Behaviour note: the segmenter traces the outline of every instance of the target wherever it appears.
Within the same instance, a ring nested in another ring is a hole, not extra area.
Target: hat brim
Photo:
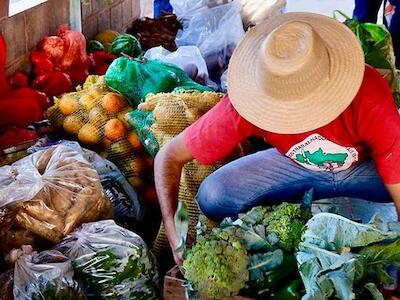
[[[241,116],[258,127],[267,131],[283,134],[293,134],[307,132],[322,127],[337,118],[350,104],[360,88],[363,78],[365,67],[363,51],[354,33],[344,25],[329,17],[311,13],[288,13],[279,16],[273,17],[265,22],[254,27],[247,33],[235,50],[230,61],[228,71],[228,92],[232,104]],[[311,25],[323,40],[327,49],[330,62],[329,79],[315,90],[310,92],[306,97],[293,101],[286,101],[269,96],[255,79],[259,62],[257,51],[268,34],[282,24],[293,20],[303,21]]]

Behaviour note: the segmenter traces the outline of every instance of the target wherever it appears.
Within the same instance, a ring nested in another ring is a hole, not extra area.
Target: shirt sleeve
[[[359,133],[363,141],[368,145],[371,152],[371,156],[375,162],[378,173],[385,184],[395,184],[400,183],[400,117],[396,106],[394,102],[390,87],[377,71],[371,68],[367,68],[365,87],[362,93],[363,100],[359,104],[357,120]]]
[[[203,164],[211,164],[229,155],[235,148],[239,144],[252,134],[255,127],[250,123],[241,117],[232,105],[227,95],[215,106],[198,120],[183,131],[186,146],[196,160]]]

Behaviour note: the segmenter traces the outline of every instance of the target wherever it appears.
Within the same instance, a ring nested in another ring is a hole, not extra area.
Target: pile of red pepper
[[[44,111],[50,106],[50,102],[46,95],[34,90],[28,86],[29,81],[27,75],[21,72],[17,72],[7,81],[5,76],[6,54],[6,43],[0,33],[0,116],[0,149],[4,149],[36,138],[36,133],[26,129],[26,126],[32,123],[43,119]]]
[[[34,67],[34,72],[35,78],[32,83],[32,87],[43,92],[50,97],[57,96],[63,93],[73,91],[75,86],[83,83],[89,74],[90,61],[86,51],[86,40],[82,33],[75,31],[69,30],[66,25],[60,25],[57,36],[47,36],[40,41],[37,46],[37,51],[31,51],[31,60]]]

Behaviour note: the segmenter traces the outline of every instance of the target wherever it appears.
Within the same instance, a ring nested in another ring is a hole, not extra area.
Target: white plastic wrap
[[[204,6],[196,11],[187,19],[183,19],[183,29],[177,32],[176,43],[178,47],[190,45],[194,45],[198,47],[206,62],[210,79],[218,84],[221,76],[228,66],[229,60],[236,46],[244,35],[244,31],[240,13],[241,11],[241,4],[240,0],[234,0],[232,2],[213,7]]]

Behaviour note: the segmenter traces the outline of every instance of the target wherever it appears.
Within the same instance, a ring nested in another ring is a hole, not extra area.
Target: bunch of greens
[[[157,289],[158,277],[152,258],[143,240],[136,234],[115,224],[114,220],[107,220],[97,222],[84,224],[81,229],[76,231],[60,243],[57,247],[60,251],[66,254],[72,260],[75,273],[75,277],[83,286],[87,295],[90,299],[104,299],[108,300],[127,299],[131,300],[146,299],[158,299],[158,293]]]
[[[384,299],[377,286],[383,284],[393,284],[393,280],[387,271],[389,266],[400,267],[400,247],[399,232],[391,229],[390,224],[382,223],[377,216],[368,224],[357,223],[338,215],[329,213],[321,213],[316,215],[308,221],[306,230],[302,237],[302,241],[299,245],[299,249],[296,255],[299,271],[306,289],[306,294],[303,299],[313,299],[318,300],[329,299],[333,297],[345,300],[372,298],[376,300]],[[369,298],[366,294],[370,294]]]
[[[398,74],[397,74],[391,36],[388,30],[382,25],[367,23],[362,23],[355,19],[350,18],[340,11],[335,11],[335,15],[338,13],[345,18],[344,24],[354,32],[362,47],[364,54],[366,63],[378,69],[387,70],[391,73],[389,82],[397,105],[400,106],[400,91]]]
[[[294,252],[305,228],[305,224],[311,216],[312,190],[305,194],[302,204],[295,204],[283,203],[277,206],[268,207],[258,206],[244,214],[240,214],[236,221],[229,218],[224,219],[218,228],[212,229],[210,233],[206,233],[206,228],[200,221],[197,227],[198,231],[197,243],[190,249],[185,249],[186,260],[184,262],[185,276],[188,281],[187,288],[206,294],[214,299],[221,299],[225,297],[238,294],[240,290],[251,296],[268,296],[274,299],[279,299],[288,294],[294,294],[295,299],[300,297],[301,282],[296,280],[298,276]],[[177,230],[183,244],[188,229],[183,224],[189,221],[184,216],[184,206],[179,206],[175,220]],[[283,283],[289,284],[284,290],[280,291]],[[186,230],[178,230],[182,228]]]

